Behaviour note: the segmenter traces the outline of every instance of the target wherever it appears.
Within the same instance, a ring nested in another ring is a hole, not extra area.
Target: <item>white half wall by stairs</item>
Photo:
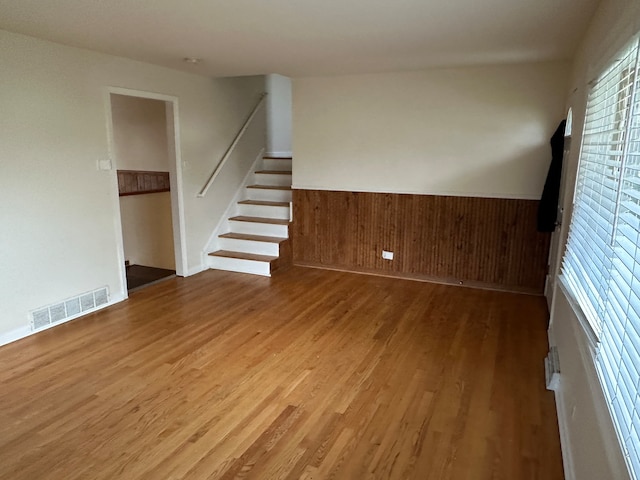
[[[242,195],[235,197],[243,199],[234,203],[225,222],[221,224],[208,248],[206,263],[209,268],[270,276],[273,271],[291,262],[291,254],[289,233],[292,171],[292,158],[264,157],[256,165],[253,175],[253,182],[242,187]]]

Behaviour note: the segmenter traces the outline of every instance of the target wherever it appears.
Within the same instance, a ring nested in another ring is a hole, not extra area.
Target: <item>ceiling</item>
[[[571,58],[599,0],[184,0],[0,0],[0,29],[21,33],[57,42],[210,76],[228,76],[277,73],[293,77],[304,76],[407,70],[439,66],[453,66],[558,60]],[[190,65],[183,61],[184,56],[204,59],[200,65]]]

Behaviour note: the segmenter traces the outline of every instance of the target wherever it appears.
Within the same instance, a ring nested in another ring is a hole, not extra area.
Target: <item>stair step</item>
[[[293,163],[291,158],[273,157],[264,157],[263,159],[261,168],[265,171],[284,171],[291,172]]]
[[[238,203],[238,210],[237,215],[241,216],[274,218],[283,219],[290,219],[290,206],[289,202],[281,201],[275,201],[283,199],[278,198],[276,199],[245,200]],[[266,192],[273,194],[274,190],[254,190],[254,192]],[[290,192],[279,191],[282,197],[290,195]]]
[[[241,228],[235,225],[232,232],[224,234],[218,236],[218,249],[225,251],[243,252],[253,254],[272,256],[279,256],[281,243],[288,239],[282,234],[286,234],[286,228],[278,225],[267,225],[261,224],[243,223]],[[259,224],[259,228],[251,228]],[[285,231],[277,230],[279,229],[285,229]],[[272,227],[276,227],[275,231]]]
[[[281,168],[271,169],[267,168],[255,172],[255,183],[259,185],[274,187],[290,187],[292,182],[292,174],[290,169]]]
[[[288,225],[290,220],[259,217],[237,216],[229,218],[230,221],[237,221],[257,223],[261,223],[279,225]]]
[[[258,200],[245,200],[238,202],[239,204],[248,205],[266,206],[281,207],[289,207],[289,202],[264,201]]]
[[[259,170],[254,173],[258,174],[262,174],[279,175],[292,175],[292,171],[282,170]]]
[[[247,199],[238,202],[238,215],[228,219],[231,232],[219,235],[216,242],[218,250],[208,254],[207,264],[210,268],[268,276],[277,268],[290,263],[280,260],[281,253],[290,254],[290,244],[288,240],[290,224],[290,204],[292,197],[291,179],[292,175],[292,158],[265,156],[259,170],[255,171],[254,184],[246,187]]]
[[[291,186],[268,185],[250,185],[246,188],[255,189],[278,190],[291,191]]]
[[[229,219],[230,228],[231,232],[241,234],[264,236],[279,237],[289,238],[289,218],[271,218],[254,216],[240,215]]]
[[[287,240],[287,238],[281,237],[263,236],[259,235],[243,234],[231,232],[224,234],[220,235],[221,238],[228,238],[233,239],[255,241],[259,242],[272,243],[279,243],[283,241]]]
[[[231,258],[243,260],[257,261],[264,262],[271,262],[279,258],[276,256],[262,255],[230,251],[220,250],[215,252],[209,253],[210,256],[218,257]]]
[[[247,193],[250,200],[274,201],[283,202],[290,202],[292,197],[292,190],[290,185],[267,185],[258,184],[254,185],[247,186]]]
[[[260,255],[253,253],[246,253],[229,250],[220,250],[215,252],[209,253],[207,263],[210,268],[229,271],[265,276],[269,277],[278,257],[270,255]]]

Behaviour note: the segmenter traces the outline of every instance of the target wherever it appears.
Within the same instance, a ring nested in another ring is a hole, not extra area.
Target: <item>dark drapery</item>
[[[561,181],[563,156],[564,154],[564,139],[566,120],[562,120],[551,138],[550,142],[552,153],[552,158],[539,206],[537,218],[537,229],[541,232],[553,232],[556,226],[557,210],[559,198]]]

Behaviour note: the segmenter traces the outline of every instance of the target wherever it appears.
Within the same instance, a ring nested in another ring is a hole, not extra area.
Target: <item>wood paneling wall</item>
[[[538,201],[531,200],[330,191],[306,190],[293,190],[293,259],[295,264],[339,269],[465,284],[541,294],[544,287],[550,235],[536,232],[536,217]],[[392,261],[381,259],[382,249],[395,252]]]
[[[146,194],[151,193],[166,192],[170,191],[170,177],[169,172],[145,171],[123,170],[117,170],[118,182],[119,196],[124,196]]]

